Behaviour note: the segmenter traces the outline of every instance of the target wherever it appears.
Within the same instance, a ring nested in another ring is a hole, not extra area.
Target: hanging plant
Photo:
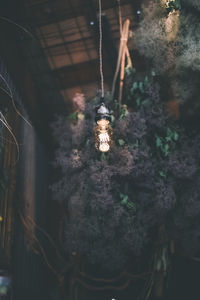
[[[198,187],[195,188],[195,199],[193,182],[200,180],[198,169],[199,157],[198,146],[200,140],[198,134],[191,145],[191,137],[185,134],[180,125],[168,116],[164,105],[160,98],[159,91],[159,86],[154,77],[147,84],[132,90],[137,77],[128,79],[133,82],[127,94],[130,111],[122,105],[119,119],[115,119],[113,126],[115,143],[111,152],[100,154],[95,150],[91,134],[93,127],[95,100],[89,103],[85,102],[85,111],[78,107],[76,113],[84,113],[84,118],[72,122],[68,119],[59,117],[52,127],[59,146],[56,152],[55,166],[62,168],[62,175],[59,181],[52,186],[55,199],[66,204],[69,215],[66,220],[65,241],[65,247],[67,254],[76,253],[81,257],[85,257],[90,264],[98,264],[105,269],[114,270],[123,268],[133,256],[141,256],[144,250],[155,238],[151,233],[164,223],[169,236],[184,244],[184,240],[191,228],[188,224],[195,222],[200,213],[200,207],[196,195],[200,196]],[[198,239],[200,235],[196,234],[190,246],[196,251],[200,249]],[[110,102],[109,94],[105,99],[113,111],[114,115],[119,113],[115,109],[115,102]],[[195,207],[195,219],[193,213],[188,214],[186,209],[191,201]],[[137,104],[138,93],[140,93],[141,101],[140,105]],[[186,198],[183,184],[190,196]],[[151,77],[148,73],[142,82],[147,81],[147,76]],[[148,104],[142,105],[144,100],[148,100]],[[135,111],[131,108],[131,100]],[[185,233],[182,228],[187,228]],[[184,252],[187,247],[183,247]]]

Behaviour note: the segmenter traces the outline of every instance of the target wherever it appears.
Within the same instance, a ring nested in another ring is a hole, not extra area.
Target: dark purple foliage
[[[150,233],[164,223],[169,230],[168,235],[180,242],[186,251],[190,240],[190,247],[195,251],[200,250],[199,235],[200,224],[197,220],[200,216],[200,203],[199,144],[200,138],[196,137],[193,142],[167,115],[159,96],[159,89],[157,84],[152,83],[146,91],[151,105],[146,107],[140,106],[135,112],[129,112],[122,120],[117,120],[113,126],[115,143],[111,152],[103,156],[95,151],[93,137],[94,104],[88,102],[86,106],[85,117],[74,122],[59,117],[53,126],[54,134],[59,144],[56,154],[55,166],[60,167],[62,171],[62,178],[51,187],[55,198],[66,203],[69,217],[65,221],[65,249],[68,254],[75,252],[80,256],[86,257],[89,263],[99,264],[104,268],[111,270],[120,269],[126,265],[132,255],[139,256],[146,245],[154,238]],[[173,139],[169,142],[169,150],[165,154],[156,144],[155,135],[162,136],[162,141],[166,143],[166,131],[169,127],[179,132],[179,138]],[[123,140],[120,146],[119,140]]]

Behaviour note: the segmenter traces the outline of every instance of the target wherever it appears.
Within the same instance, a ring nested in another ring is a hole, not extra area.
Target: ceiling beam
[[[85,5],[81,5],[81,0],[80,2],[80,6],[76,7],[72,9],[66,5],[66,1],[64,2],[63,7],[58,10],[57,7],[59,2],[50,0],[45,2],[28,5],[26,1],[26,9],[27,13],[24,14],[23,19],[17,20],[19,23],[23,23],[29,26],[37,24],[37,26],[42,26],[49,25],[53,23],[60,22],[69,19],[76,18],[80,16],[84,16],[87,11],[91,9],[91,3],[90,5],[85,1]],[[116,0],[109,1],[103,1],[102,6],[102,11],[115,7],[116,7]],[[121,6],[128,4],[132,4],[132,0],[121,0]],[[93,6],[95,9],[93,12],[89,21],[95,17],[97,13],[97,7]]]

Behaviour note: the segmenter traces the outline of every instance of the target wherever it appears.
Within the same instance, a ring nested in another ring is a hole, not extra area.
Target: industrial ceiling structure
[[[99,39],[98,16],[98,1],[94,0],[60,0],[56,1],[48,0],[29,0],[22,3],[20,10],[20,17],[18,21],[34,35],[34,39],[23,33],[19,41],[23,55],[40,96],[47,103],[58,103],[58,99],[65,102],[72,98],[75,93],[82,93],[89,97],[94,97],[100,87],[99,83],[100,79],[99,70]],[[120,39],[118,1],[116,0],[107,0],[102,1],[103,49],[103,66],[106,89],[110,89],[111,84],[114,72],[116,66],[118,47]],[[122,17],[122,21],[129,18],[131,22],[131,30],[136,24],[137,16],[137,11],[140,9],[138,1],[126,0],[120,0]]]

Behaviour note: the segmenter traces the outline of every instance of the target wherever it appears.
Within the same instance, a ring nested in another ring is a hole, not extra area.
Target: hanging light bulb
[[[104,103],[103,101],[96,109],[96,116],[95,120],[97,125],[94,130],[95,136],[95,146],[98,151],[103,152],[107,152],[110,150],[112,141],[112,130],[109,124],[110,124],[111,119],[111,115],[109,110]]]
[[[99,60],[101,82],[101,101],[100,105],[96,107],[96,115],[95,120],[97,125],[94,129],[95,139],[95,146],[98,151],[103,152],[107,152],[110,150],[111,146],[111,142],[112,130],[109,124],[111,121],[111,116],[110,111],[106,106],[104,102],[104,81],[103,72],[102,51],[102,24],[101,19],[102,17],[101,0],[99,0]]]

